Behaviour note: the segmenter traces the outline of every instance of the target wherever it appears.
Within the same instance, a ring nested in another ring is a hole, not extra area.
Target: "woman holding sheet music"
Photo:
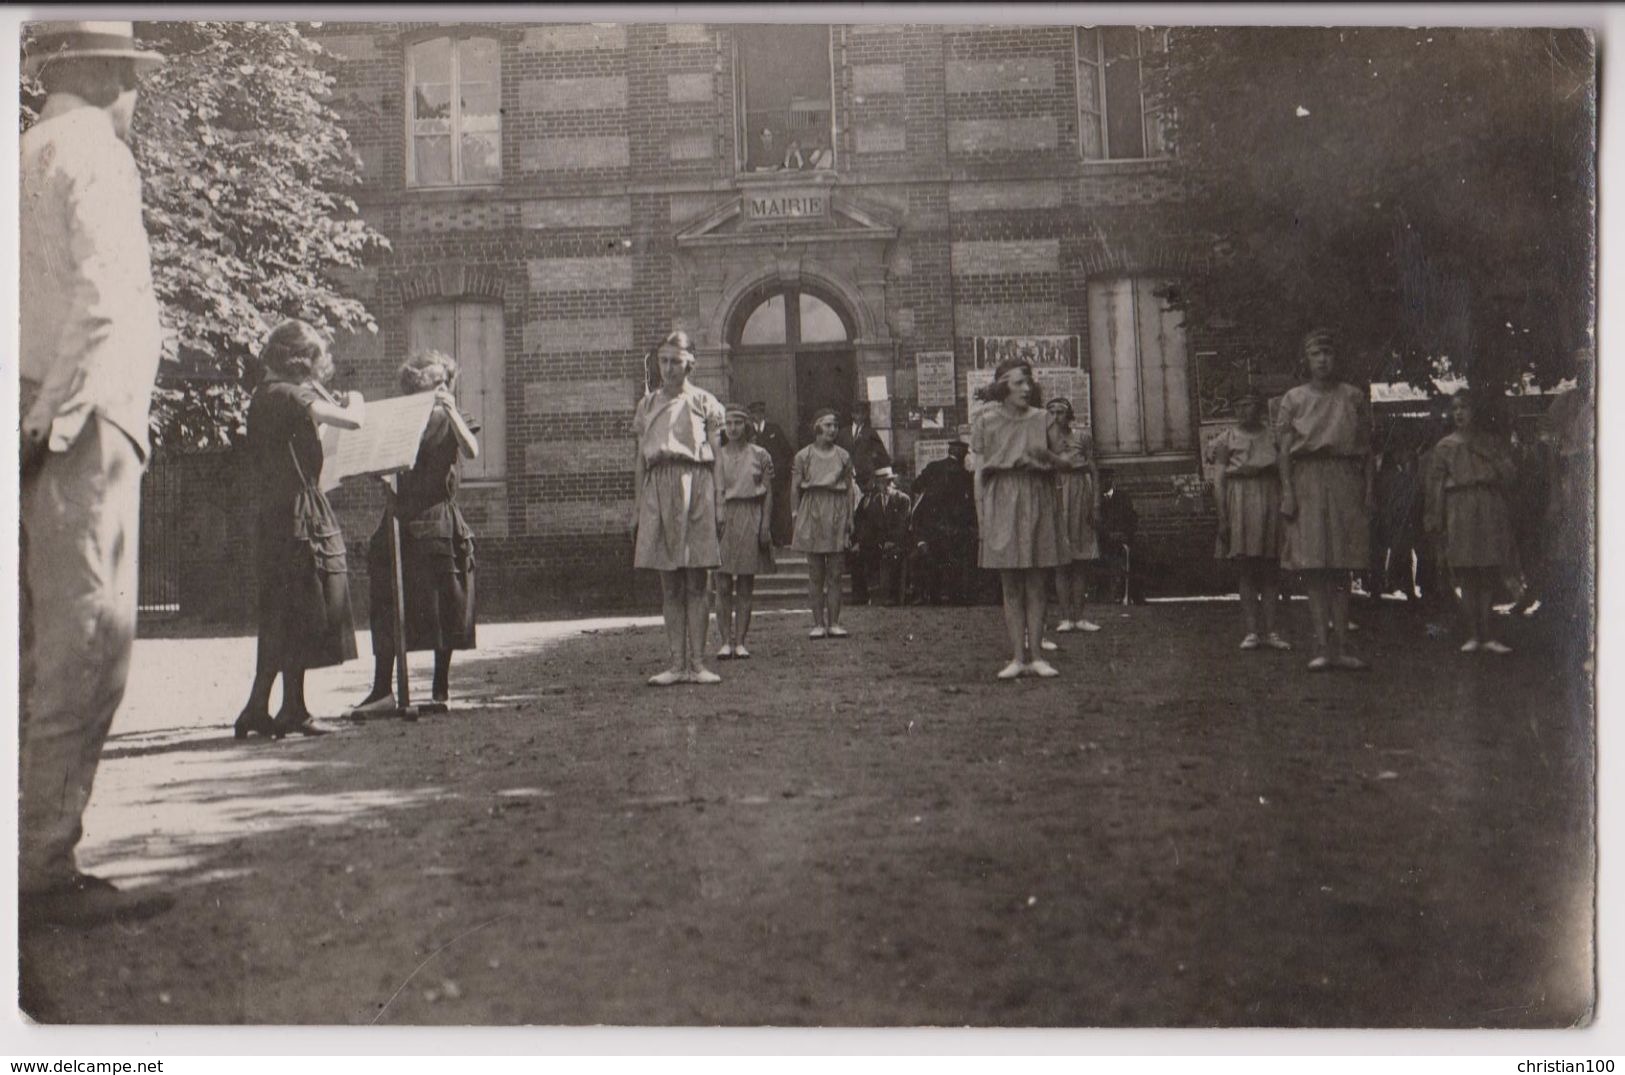
[[[457,504],[459,457],[477,458],[479,449],[474,433],[455,405],[456,361],[436,350],[413,354],[398,371],[403,394],[433,392],[437,400],[423,433],[414,467],[398,476],[382,521],[369,543],[370,613],[375,669],[373,688],[357,710],[395,708],[391,684],[395,653],[393,565],[388,541],[392,516],[399,521],[407,651],[433,650],[435,657],[431,699],[442,704],[449,699],[449,669],[453,650],[475,647],[474,535]]]
[[[360,428],[363,419],[361,394],[350,391],[341,402],[322,386],[334,370],[322,338],[305,322],[289,319],[274,328],[260,355],[265,377],[251,399],[248,415],[247,447],[258,501],[256,524],[259,636],[255,675],[249,701],[235,722],[234,733],[240,740],[251,732],[280,738],[291,732],[320,735],[304,700],[305,670],[335,665],[356,656],[343,534],[320,484],[323,456],[318,427],[321,423],[351,429]],[[269,714],[269,694],[279,673],[283,678],[282,704],[274,721]]]

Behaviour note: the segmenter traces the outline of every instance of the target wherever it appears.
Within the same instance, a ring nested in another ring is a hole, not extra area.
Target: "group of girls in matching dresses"
[[[1363,391],[1336,378],[1336,340],[1331,332],[1317,328],[1303,340],[1309,380],[1282,395],[1272,429],[1267,427],[1264,397],[1251,393],[1238,403],[1238,424],[1217,442],[1218,555],[1237,563],[1245,629],[1241,649],[1291,649],[1275,626],[1282,569],[1299,573],[1307,592],[1316,647],[1310,670],[1364,670],[1367,664],[1348,652],[1350,577],[1369,565],[1369,517],[1374,508],[1374,462],[1369,404]],[[1463,391],[1452,400],[1456,430],[1438,444],[1427,476],[1427,530],[1442,543],[1445,560],[1462,596],[1470,627],[1462,652],[1508,653],[1510,648],[1491,637],[1491,596],[1500,574],[1515,561],[1507,497],[1516,468],[1501,442],[1475,424],[1473,398]]]
[[[717,683],[721,678],[702,664],[709,618],[707,574],[715,574],[721,660],[746,659],[755,577],[774,570],[771,535],[773,466],[769,452],[753,442],[751,416],[743,407],[725,408],[712,394],[688,382],[695,361],[688,335],[676,330],[655,349],[659,381],[637,404],[632,424],[636,442],[634,567],[659,571],[662,583],[662,604],[670,658],[668,667],[648,680],[653,686]],[[838,426],[835,412],[825,410],[814,419],[814,440],[794,458],[790,488],[794,525],[793,548],[808,555],[815,639],[848,637],[840,622],[843,556],[850,543],[858,491],[851,456],[834,443]]]
[[[1347,648],[1350,574],[1367,566],[1373,476],[1370,413],[1364,393],[1336,378],[1336,340],[1318,329],[1303,341],[1309,380],[1283,394],[1272,429],[1260,394],[1238,401],[1238,424],[1217,442],[1218,554],[1238,566],[1245,631],[1241,649],[1291,649],[1276,623],[1282,569],[1299,573],[1307,588],[1316,647],[1311,670],[1366,668]],[[772,457],[753,441],[751,417],[688,381],[695,359],[688,335],[677,330],[656,348],[659,382],[636,405],[634,565],[659,572],[670,663],[650,684],[719,683],[703,662],[709,616],[708,574],[715,573],[722,660],[747,658],[755,575],[772,572]],[[324,341],[309,324],[287,320],[273,331],[260,356],[265,373],[249,407],[247,444],[259,501],[256,532],[260,630],[254,682],[234,734],[320,734],[303,699],[305,670],[337,664],[356,656],[343,533],[321,486],[320,425],[359,429],[365,412],[358,392],[336,398],[322,387],[333,371]],[[1081,616],[1088,562],[1098,557],[1098,469],[1087,433],[1075,430],[1069,400],[1044,401],[1029,364],[1014,358],[1000,363],[972,425],[981,567],[999,572],[1010,658],[997,678],[1059,675],[1043,655],[1048,572],[1055,572],[1062,632],[1099,629]],[[400,523],[407,649],[434,651],[433,699],[447,699],[451,652],[474,646],[474,537],[456,504],[458,456],[476,457],[478,442],[454,404],[456,364],[443,354],[415,354],[400,371],[402,392],[435,392],[438,399],[413,468],[399,478],[369,551],[373,588],[374,684],[360,711],[393,702],[393,577],[385,538],[391,518]],[[1428,532],[1440,541],[1470,625],[1463,652],[1511,652],[1492,635],[1491,601],[1497,578],[1515,561],[1507,495],[1516,472],[1509,452],[1478,420],[1473,397],[1463,391],[1452,401],[1455,430],[1437,445],[1426,481]],[[859,494],[851,455],[836,444],[837,416],[827,409],[814,417],[813,440],[794,457],[790,485],[794,549],[808,555],[814,639],[841,638],[841,580]],[[268,700],[276,677],[283,678],[282,706],[272,718]]]
[[[305,671],[339,664],[357,656],[348,583],[348,558],[340,524],[320,484],[324,458],[319,427],[361,428],[365,410],[359,392],[336,397],[323,387],[334,371],[324,340],[309,324],[291,319],[274,328],[260,354],[263,375],[249,405],[247,447],[257,502],[255,534],[259,631],[255,673],[249,699],[234,725],[235,737],[323,734],[305,705]],[[414,468],[401,476],[378,533],[386,534],[391,515],[400,521],[407,649],[435,651],[434,698],[442,702],[448,697],[450,651],[474,646],[473,536],[456,505],[456,457],[477,454],[477,443],[454,403],[456,364],[445,356],[430,352],[413,356],[400,371],[403,392],[434,391],[438,400],[422,439]],[[371,556],[373,646],[377,662],[374,687],[364,706],[392,700],[388,685],[394,657],[393,564],[376,553],[383,538],[375,537]],[[278,675],[283,681],[282,703],[274,719],[269,712],[270,694]]]

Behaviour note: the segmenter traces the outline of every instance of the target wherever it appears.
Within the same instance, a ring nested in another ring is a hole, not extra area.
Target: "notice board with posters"
[[[921,408],[953,407],[955,403],[955,354],[951,351],[916,352],[916,399]]]

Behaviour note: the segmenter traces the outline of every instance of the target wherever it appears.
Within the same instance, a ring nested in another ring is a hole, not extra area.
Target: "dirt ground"
[[[749,661],[718,665],[724,685],[653,690],[642,682],[663,663],[657,626],[482,625],[482,649],[454,666],[458,706],[445,716],[344,726],[322,739],[234,742],[229,733],[252,663],[250,639],[144,641],[87,819],[83,867],[176,893],[177,909],[144,924],[22,936],[23,1007],[44,1022],[120,1023],[1191,1026],[1553,1026],[1585,1021],[1592,999],[1593,727],[1579,695],[1585,672],[1523,621],[1511,624],[1514,657],[1464,657],[1399,604],[1362,611],[1358,650],[1378,666],[1371,674],[1309,675],[1303,653],[1239,653],[1235,604],[1195,603],[1095,610],[1104,631],[1063,637],[1059,680],[1001,683],[998,609],[849,609],[850,640],[807,641],[805,614],[760,617]],[[329,714],[363,694],[370,670],[359,663],[312,675],[312,702]],[[1296,637],[1308,631],[1302,604],[1292,610]]]

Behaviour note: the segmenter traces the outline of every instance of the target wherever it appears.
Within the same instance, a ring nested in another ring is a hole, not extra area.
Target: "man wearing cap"
[[[19,893],[21,923],[82,925],[154,915],[173,903],[167,895],[127,893],[77,870],[74,853],[103,743],[124,692],[135,622],[140,480],[148,448],[148,413],[162,343],[135,161],[126,145],[141,75],[164,62],[156,53],[137,51],[130,22],[62,22],[38,24],[24,62],[48,91],[39,121],[20,137],[21,386],[20,423],[20,512],[21,664]]]
[[[882,603],[889,606],[899,604],[903,595],[904,556],[908,546],[910,518],[912,503],[908,495],[897,489],[895,475],[890,466],[882,466],[874,472],[868,492],[859,503],[855,521],[855,562],[863,562],[863,573],[878,589]]]
[[[774,467],[772,517],[770,521],[774,545],[787,546],[790,542],[792,527],[789,490],[790,476],[795,450],[783,428],[767,418],[767,404],[760,400],[749,403],[749,411],[755,431],[755,442],[768,452]]]
[[[955,603],[967,603],[973,594],[977,530],[973,474],[967,467],[969,426],[960,426],[948,446],[948,456],[927,465],[913,483],[917,497],[912,524],[916,569],[921,599],[932,604],[946,599]]]

